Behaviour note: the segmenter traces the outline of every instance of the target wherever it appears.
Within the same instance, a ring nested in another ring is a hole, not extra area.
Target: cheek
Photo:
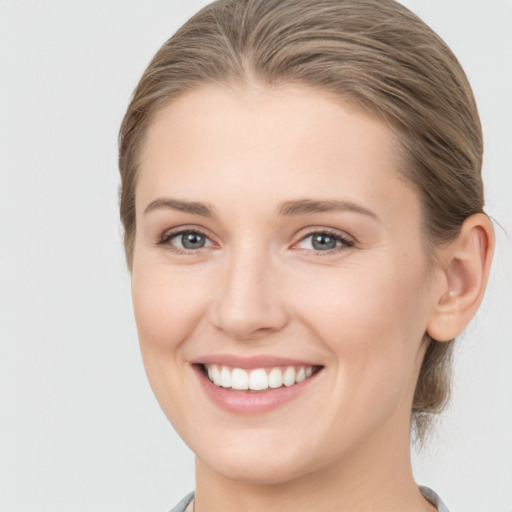
[[[384,390],[394,386],[398,388],[416,377],[417,357],[427,322],[425,275],[417,260],[413,265],[405,266],[387,263],[383,257],[379,263],[357,267],[337,269],[333,272],[318,273],[314,280],[315,285],[311,287],[311,281],[300,283],[303,293],[297,289],[290,295],[303,298],[296,302],[296,308],[300,308],[303,320],[322,340],[332,353],[335,363],[339,368],[340,387],[361,385],[355,393],[376,387]]]
[[[184,349],[186,341],[204,316],[204,290],[184,272],[180,272],[155,262],[154,264],[135,265],[132,274],[132,298],[142,358],[148,379],[155,396],[169,420],[179,432],[184,431],[182,410],[192,402],[189,389],[190,383],[189,374],[182,370],[188,367]]]
[[[364,340],[375,341],[376,328],[380,334],[377,338],[389,337],[422,322],[421,310],[425,307],[425,278],[420,269],[402,270],[396,265],[367,265],[358,267],[333,269],[329,272],[317,272],[313,275],[305,275],[290,285],[294,288],[290,296],[299,298],[295,301],[295,307],[302,310],[303,314],[321,329],[333,334],[338,333],[345,341],[352,341],[359,346]],[[347,335],[353,332],[354,338],[347,339]]]
[[[144,264],[134,264],[132,275],[132,299],[141,352],[148,379],[158,400],[166,412],[172,415],[174,390],[184,389],[183,375],[174,369],[182,367],[185,360],[183,352],[183,344],[194,327],[201,312],[201,299],[195,286],[178,272],[171,272],[169,267],[153,262],[144,262]]]
[[[132,297],[135,316],[142,350],[152,350],[170,353],[178,348],[203,312],[204,294],[204,287],[198,286],[186,273],[173,271],[169,267],[147,264],[139,267],[135,266],[132,275]]]

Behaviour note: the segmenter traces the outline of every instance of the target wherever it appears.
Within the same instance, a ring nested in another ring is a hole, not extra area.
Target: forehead
[[[273,88],[255,85],[232,86],[206,85],[189,91],[158,112],[149,127],[142,158],[152,157],[151,151],[155,145],[171,145],[176,156],[189,149],[187,142],[194,138],[197,145],[217,147],[220,153],[227,148],[232,151],[236,148],[246,152],[251,149],[261,149],[255,145],[265,143],[266,154],[278,146],[313,152],[316,146],[320,151],[331,153],[335,147],[345,145],[344,150],[356,153],[363,151],[371,157],[375,149],[381,158],[394,159],[396,155],[396,140],[392,131],[383,121],[363,110],[355,104],[321,90],[299,85],[284,85]],[[364,138],[357,130],[367,132]],[[305,149],[303,143],[309,142]]]
[[[307,87],[286,85],[277,88],[205,86],[189,92],[159,112],[148,130],[142,155],[137,191],[137,204],[150,201],[157,195],[192,196],[197,200],[228,200],[244,195],[267,201],[298,198],[313,195],[327,199],[353,196],[366,205],[378,205],[382,198],[393,199],[406,207],[417,201],[416,195],[399,172],[398,144],[393,132],[382,120],[330,94]],[[251,206],[245,197],[245,206]]]

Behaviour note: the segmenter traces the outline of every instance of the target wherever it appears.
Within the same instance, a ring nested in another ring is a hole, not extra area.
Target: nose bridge
[[[284,301],[276,281],[276,270],[269,251],[248,243],[234,248],[225,263],[222,282],[219,292],[213,305],[213,323],[231,337],[238,339],[247,339],[261,336],[280,329],[286,324],[287,318]]]

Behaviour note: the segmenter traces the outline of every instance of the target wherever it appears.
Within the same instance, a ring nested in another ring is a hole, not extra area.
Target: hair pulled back
[[[401,149],[403,176],[416,187],[421,202],[424,239],[429,250],[456,237],[464,220],[472,214],[482,212],[484,203],[481,176],[483,146],[480,122],[473,94],[464,72],[456,58],[441,38],[413,13],[393,0],[218,0],[206,6],[181,27],[160,49],[149,64],[136,88],[122,123],[119,136],[119,166],[121,175],[120,208],[128,266],[131,267],[135,234],[135,193],[139,160],[148,127],[157,112],[186,92],[209,83],[235,85],[254,82],[270,87],[282,84],[302,84],[332,93],[385,119],[397,134]],[[449,396],[451,359],[454,343],[430,340],[420,373],[413,402],[413,426],[419,440],[423,437],[433,414],[442,410]]]

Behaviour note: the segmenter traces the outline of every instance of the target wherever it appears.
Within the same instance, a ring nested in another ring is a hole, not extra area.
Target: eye
[[[325,231],[317,231],[309,234],[301,239],[294,247],[303,250],[312,250],[318,252],[327,252],[343,248],[351,247],[355,244],[353,241],[337,233],[333,233]]]
[[[160,242],[160,244],[168,244],[170,247],[178,252],[185,252],[198,250],[207,247],[212,246],[213,242],[203,233],[193,230],[181,230],[183,231],[169,233],[165,235]]]

